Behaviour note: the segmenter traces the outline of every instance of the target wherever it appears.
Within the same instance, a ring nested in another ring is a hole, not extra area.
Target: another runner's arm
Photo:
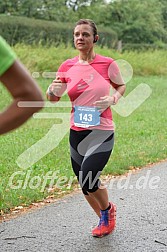
[[[14,129],[18,127],[22,124],[29,118],[31,117],[34,112],[36,112],[43,107],[43,99],[42,94],[39,88],[23,65],[17,60],[15,60],[13,64],[0,76],[0,80],[8,90],[12,96],[13,97],[13,101],[6,110],[1,113],[0,114],[0,134],[2,134]],[[40,105],[39,103],[38,106],[34,107],[19,107],[17,103],[21,101],[40,101]]]

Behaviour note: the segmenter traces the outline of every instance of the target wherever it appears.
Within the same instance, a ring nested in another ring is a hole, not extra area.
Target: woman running
[[[114,144],[114,125],[110,106],[116,104],[125,91],[125,86],[121,78],[120,72],[113,59],[96,54],[93,47],[99,38],[96,26],[92,20],[86,19],[81,19],[76,24],[73,34],[75,48],[79,51],[79,55],[62,63],[58,70],[56,78],[48,88],[47,93],[47,97],[50,101],[55,102],[59,101],[66,89],[72,104],[70,127],[70,137],[69,137],[72,167],[74,172],[77,177],[85,197],[88,202],[100,219],[98,225],[92,231],[93,237],[101,237],[109,234],[114,230],[116,222],[116,208],[115,204],[109,201],[107,189],[101,183],[99,177],[103,169],[109,160]],[[110,96],[110,89],[114,90]]]

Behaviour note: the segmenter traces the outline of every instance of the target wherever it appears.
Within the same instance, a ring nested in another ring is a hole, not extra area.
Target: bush
[[[10,45],[14,45],[18,43],[33,44],[40,44],[44,45],[53,44],[57,46],[62,43],[66,45],[69,44],[73,44],[73,30],[74,24],[65,23],[61,23],[50,21],[46,21],[16,16],[8,16],[0,15],[0,34],[7,40]],[[109,28],[99,27],[99,32],[100,38],[98,43],[101,47],[105,46],[112,47],[117,43],[117,34]]]
[[[154,50],[161,49],[165,50],[167,49],[167,45],[161,42],[161,43],[155,42],[157,43],[152,44],[140,43],[123,43],[122,48],[123,51],[141,51]]]

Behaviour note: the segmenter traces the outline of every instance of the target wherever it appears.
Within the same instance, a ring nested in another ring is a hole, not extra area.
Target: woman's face
[[[94,37],[92,27],[90,25],[86,24],[80,24],[82,25],[77,25],[74,30],[74,44],[77,50],[78,49],[80,51],[87,51],[91,49],[94,45],[93,40],[94,42]]]

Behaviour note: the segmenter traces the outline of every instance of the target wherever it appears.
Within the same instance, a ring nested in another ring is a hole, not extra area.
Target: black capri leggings
[[[70,135],[69,139],[70,143],[71,161],[73,170],[79,182],[83,192],[86,195],[88,195],[88,192],[95,192],[99,188],[100,184],[99,175],[100,177],[101,172],[105,166],[111,154],[113,148],[114,142],[114,132],[110,130],[89,130],[77,131],[70,129]]]

